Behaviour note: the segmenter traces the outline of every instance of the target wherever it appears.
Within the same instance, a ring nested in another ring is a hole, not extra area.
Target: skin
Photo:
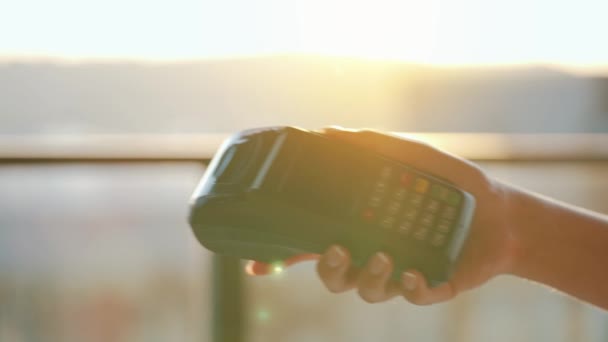
[[[400,282],[389,279],[393,266],[391,258],[380,251],[370,258],[363,268],[352,267],[348,250],[341,246],[332,246],[322,255],[299,255],[283,262],[287,266],[307,260],[317,260],[317,270],[319,277],[329,291],[335,293],[356,290],[362,299],[370,303],[379,303],[400,295],[412,304],[427,305],[447,301],[464,291],[476,288],[494,277],[503,274],[510,274],[542,283],[608,310],[608,273],[598,269],[598,262],[608,261],[608,217],[564,204],[502,183],[488,176],[475,164],[434,148],[426,144],[372,131],[353,131],[333,128],[322,131],[328,136],[371,150],[447,180],[476,197],[477,206],[470,233],[451,279],[445,283],[433,288],[429,287],[423,275],[416,270],[408,270],[403,273]],[[252,275],[271,274],[272,266],[252,261],[247,266],[247,272]]]

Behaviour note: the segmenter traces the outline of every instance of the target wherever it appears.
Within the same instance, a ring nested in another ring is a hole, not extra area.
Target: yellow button
[[[430,184],[428,180],[420,178],[419,177],[416,181],[414,189],[415,189],[415,191],[421,194],[423,194],[427,192]]]

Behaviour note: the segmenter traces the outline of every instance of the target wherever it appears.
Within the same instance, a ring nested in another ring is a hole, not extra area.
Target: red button
[[[369,221],[373,219],[375,215],[373,210],[369,208],[363,211],[362,216],[365,220]]]
[[[411,184],[412,180],[412,175],[408,173],[403,173],[401,176],[400,181],[401,185],[405,186],[409,186]]]

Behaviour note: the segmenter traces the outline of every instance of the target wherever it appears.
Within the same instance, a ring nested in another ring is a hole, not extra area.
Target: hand
[[[376,152],[452,182],[458,187],[472,194],[476,199],[477,206],[469,237],[466,242],[453,275],[449,281],[431,289],[424,276],[416,270],[405,270],[399,283],[390,279],[393,267],[392,258],[380,251],[370,258],[364,268],[356,268],[351,265],[351,260],[348,250],[340,246],[332,246],[322,255],[300,255],[285,261],[284,266],[307,260],[320,259],[317,265],[317,271],[321,280],[330,291],[336,293],[356,289],[363,300],[372,303],[381,302],[400,295],[410,302],[419,305],[433,304],[451,299],[461,292],[481,285],[496,275],[509,272],[517,253],[517,247],[512,228],[508,223],[508,188],[486,176],[484,172],[472,163],[436,149],[426,144],[372,131],[352,131],[332,128],[322,131],[326,135]],[[248,274],[263,275],[271,272],[269,265],[253,261],[247,265]]]

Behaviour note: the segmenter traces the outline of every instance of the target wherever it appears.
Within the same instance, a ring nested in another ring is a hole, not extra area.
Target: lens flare
[[[273,274],[277,275],[283,273],[284,269],[285,269],[283,263],[279,262],[275,262],[277,263],[273,263],[271,269]]]
[[[256,314],[257,318],[259,321],[264,322],[268,321],[270,318],[270,314],[268,310],[264,309],[259,309]]]

